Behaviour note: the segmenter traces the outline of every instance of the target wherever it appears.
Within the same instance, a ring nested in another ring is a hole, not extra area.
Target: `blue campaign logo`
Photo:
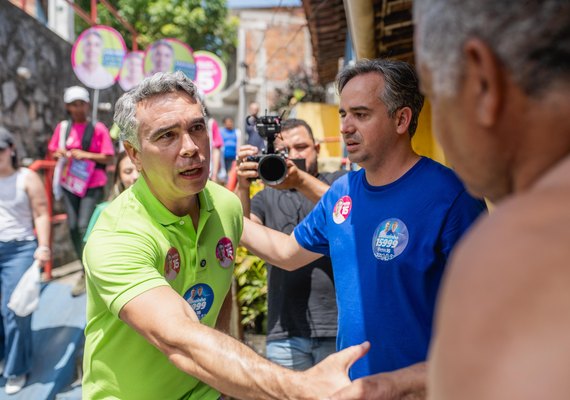
[[[70,166],[70,173],[75,176],[84,181],[88,180],[92,172],[92,167],[93,161],[87,160],[73,159]]]
[[[409,237],[408,229],[404,222],[396,218],[390,218],[381,222],[376,229],[372,239],[372,248],[374,256],[381,261],[389,261],[400,255],[405,249],[408,243]]]
[[[204,318],[212,307],[214,300],[214,293],[211,287],[206,284],[201,283],[193,286],[185,293],[183,297],[190,305],[200,320]]]
[[[174,70],[177,71],[181,71],[189,78],[193,80],[196,76],[196,64],[178,60],[175,60],[174,65]]]
[[[121,68],[123,61],[125,52],[121,49],[104,49],[103,54],[102,65],[107,68]]]

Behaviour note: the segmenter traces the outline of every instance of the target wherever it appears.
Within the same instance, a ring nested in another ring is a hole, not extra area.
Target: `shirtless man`
[[[430,399],[444,400],[541,399],[570,399],[570,344],[570,80],[570,2],[564,0],[522,1],[510,0],[415,0],[414,4],[416,59],[424,91],[431,101],[435,131],[449,160],[473,194],[487,197],[496,204],[495,210],[475,226],[453,254],[439,302],[435,329],[436,337],[431,349],[428,386]]]

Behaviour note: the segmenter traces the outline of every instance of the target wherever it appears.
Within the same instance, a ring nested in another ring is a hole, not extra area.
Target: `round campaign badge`
[[[119,75],[127,48],[123,39],[119,32],[108,26],[98,25],[90,28],[82,32],[77,39],[72,48],[71,59],[73,70],[80,81],[86,86],[93,89],[104,89],[113,85]]]
[[[201,283],[193,286],[185,293],[183,297],[190,305],[200,320],[205,317],[211,308],[213,304],[214,300],[214,293],[211,287],[206,284]]]
[[[132,51],[127,54],[124,59],[123,65],[120,73],[119,80],[119,84],[124,91],[128,91],[137,86],[144,78],[143,64],[144,56],[144,52],[140,51]]]
[[[352,205],[352,199],[348,196],[342,196],[336,203],[333,210],[333,219],[336,224],[340,224],[344,222],[348,217],[351,211]]]
[[[192,48],[185,43],[177,39],[171,38],[166,38],[153,42],[145,54],[144,63],[144,68],[145,76],[150,76],[159,72],[166,72],[181,71],[189,78],[194,80],[196,76],[196,65]]]
[[[233,245],[230,239],[226,237],[222,237],[218,242],[216,246],[216,257],[222,267],[226,268],[230,266],[233,262],[235,256],[234,251]]]
[[[172,247],[167,253],[165,261],[164,270],[164,274],[166,279],[170,281],[174,280],[178,275],[180,271],[181,262],[179,253],[176,248]]]
[[[375,231],[372,242],[372,249],[375,257],[382,261],[388,261],[393,259],[401,254],[407,246],[409,238],[409,235],[407,227],[401,219],[394,218],[390,218],[381,222]]]

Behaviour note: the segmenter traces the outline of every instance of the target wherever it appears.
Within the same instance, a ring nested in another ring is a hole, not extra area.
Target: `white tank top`
[[[31,171],[26,168],[21,168],[9,177],[0,177],[0,241],[27,240],[32,240],[35,238],[33,230],[33,217],[30,200],[25,190],[25,181],[26,177]]]

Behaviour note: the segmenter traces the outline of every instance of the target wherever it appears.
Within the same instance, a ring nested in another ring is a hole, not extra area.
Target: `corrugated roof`
[[[412,0],[374,0],[374,10],[375,40],[377,48],[377,57],[396,59],[406,61],[413,64],[414,60],[413,51],[413,37]]]
[[[343,0],[303,0],[303,5],[307,16],[313,49],[313,53],[316,60],[320,83],[327,83],[333,81],[338,71],[338,59],[344,56],[347,28],[347,20]],[[375,54],[366,57],[377,57],[398,59],[413,63],[413,37],[412,0],[349,0],[353,1],[365,1],[372,5],[374,12],[373,18],[374,26],[374,38]],[[368,36],[373,32],[363,32]],[[356,25],[353,30],[360,29]]]
[[[227,7],[231,9],[263,8],[286,7],[301,7],[301,0],[227,0]]]
[[[303,4],[308,22],[313,50],[313,54],[316,60],[316,64],[319,82],[323,84],[334,81],[339,68],[338,59],[344,56],[346,38],[347,34],[347,25],[343,2],[343,0],[303,0]]]

